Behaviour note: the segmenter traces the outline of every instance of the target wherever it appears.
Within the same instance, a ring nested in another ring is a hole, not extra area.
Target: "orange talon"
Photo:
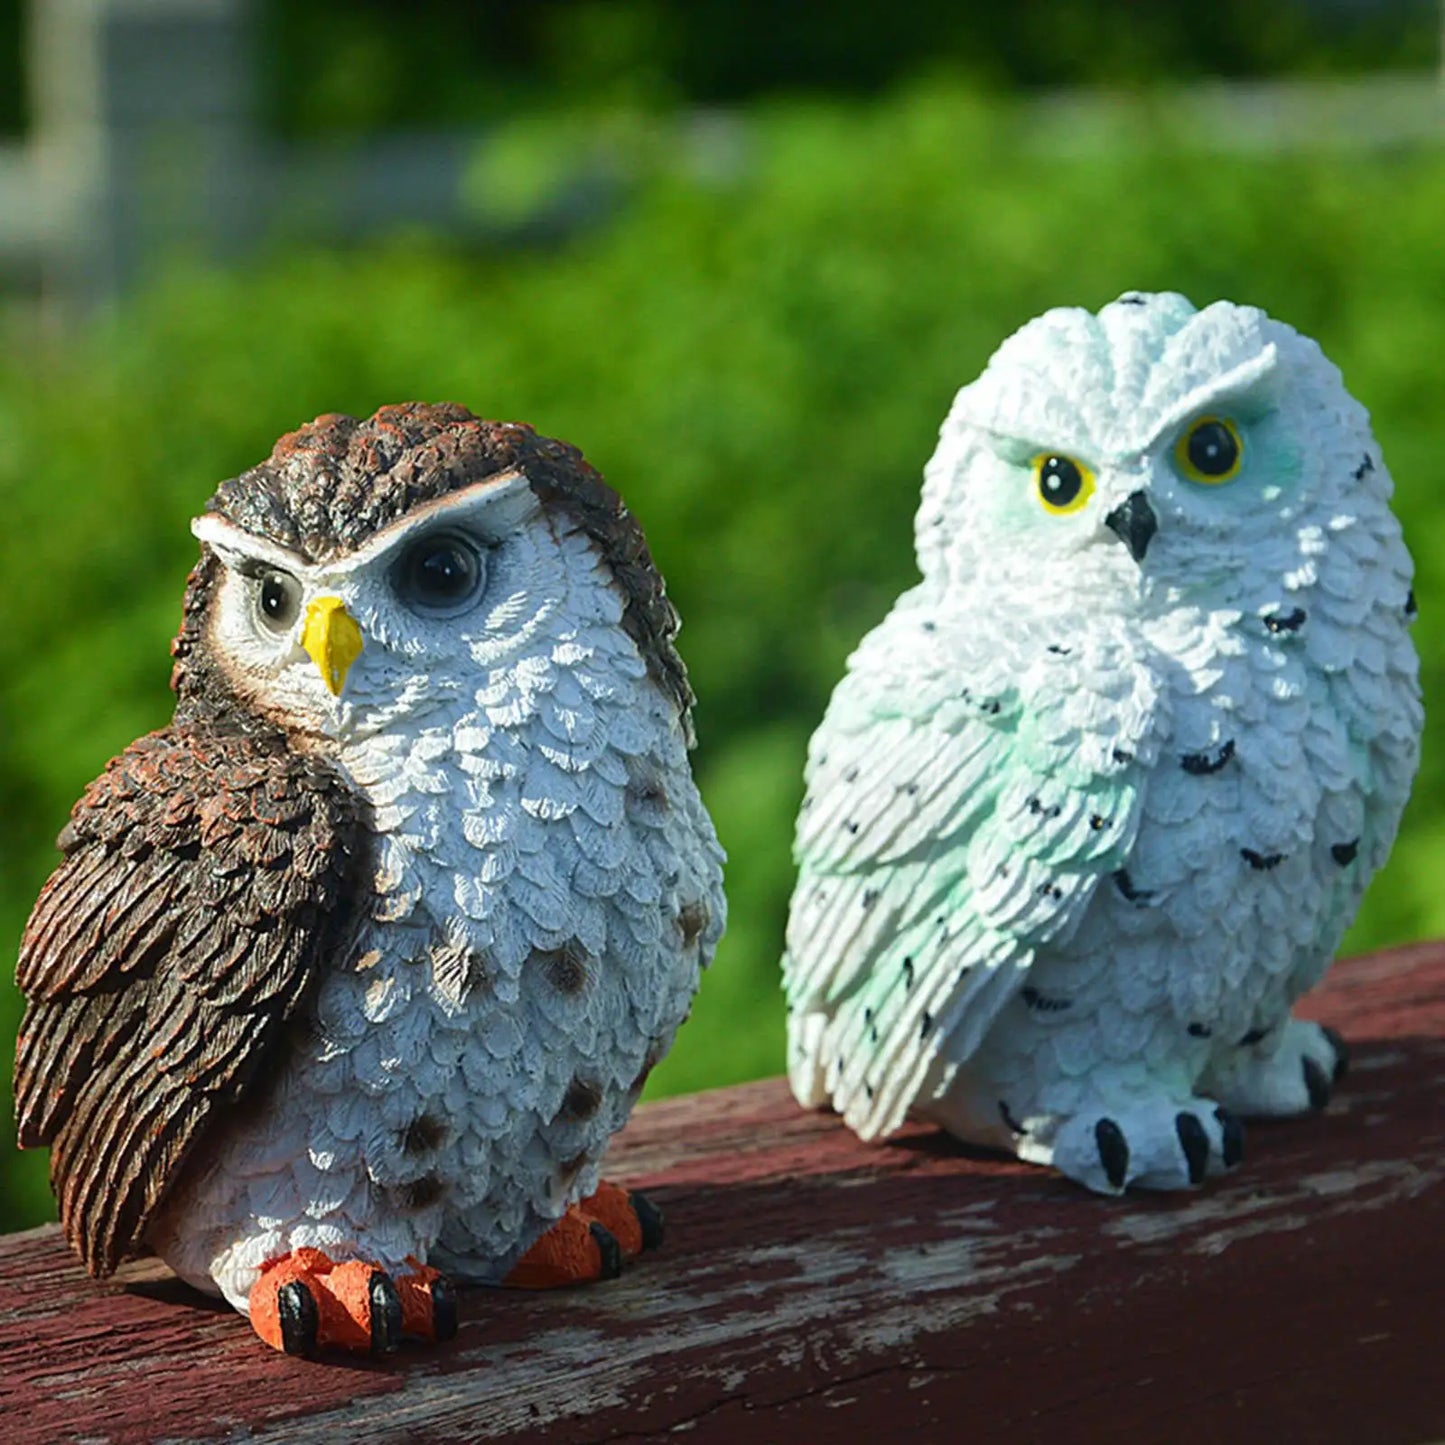
[[[447,1339],[456,1333],[456,1305],[449,1285],[437,1271],[408,1260],[413,1270],[394,1279],[383,1268],[361,1259],[336,1263],[318,1249],[302,1248],[267,1264],[249,1295],[249,1311],[254,1330],[269,1346],[293,1355],[312,1355],[320,1348],[335,1347],[355,1353],[385,1354],[397,1350],[404,1332],[429,1340]]]
[[[662,1238],[662,1214],[646,1197],[603,1181],[593,1195],[575,1205],[528,1249],[502,1283],[513,1288],[544,1289],[617,1277],[624,1260],[660,1243]]]

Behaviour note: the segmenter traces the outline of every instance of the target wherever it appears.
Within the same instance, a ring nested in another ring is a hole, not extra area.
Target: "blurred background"
[[[1038,0],[1010,7],[991,0],[412,0],[0,0],[0,1077],[0,1230],[53,1218],[43,1157],[14,1153],[7,1085],[19,1003],[12,985],[14,947],[72,801],[115,751],[170,718],[167,651],[194,546],[186,527],[217,482],[264,458],[277,435],[324,411],[368,412],[399,399],[453,400],[579,443],[637,511],[686,622],[682,643],[700,698],[698,776],[730,855],[731,928],[676,1051],[653,1076],[654,1095],[780,1072],[783,1018],[776,980],[804,746],[849,650],[915,576],[910,535],[922,468],[953,392],[1024,319],[1056,303],[1097,307],[1129,287],[1256,303],[1318,338],[1372,413],[1417,561],[1426,703],[1441,692],[1445,519],[1445,25],[1438,0]],[[1400,844],[1347,942],[1353,951],[1445,932],[1445,764],[1433,729]]]

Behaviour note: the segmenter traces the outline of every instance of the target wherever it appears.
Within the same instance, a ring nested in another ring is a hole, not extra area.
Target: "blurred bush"
[[[50,841],[82,786],[120,746],[169,718],[167,647],[193,545],[185,525],[217,482],[265,456],[275,435],[324,410],[360,413],[401,398],[448,399],[576,441],[634,505],[686,620],[682,642],[700,697],[700,780],[730,854],[731,930],[675,1053],[654,1075],[656,1091],[696,1088],[780,1070],[783,1016],[774,974],[790,882],[789,845],[805,743],[850,648],[914,576],[910,525],[923,465],[955,387],[976,374],[1002,336],[1050,304],[1100,305],[1128,287],[1182,289],[1200,304],[1221,296],[1257,303],[1319,338],[1373,414],[1417,559],[1426,691],[1439,695],[1445,646],[1433,622],[1445,600],[1445,494],[1435,488],[1445,444],[1437,365],[1445,344],[1445,155],[1441,151],[1244,157],[1215,155],[1172,133],[1167,96],[1131,112],[1135,143],[1066,159],[1037,155],[1018,112],[926,87],[871,106],[778,104],[747,115],[725,166],[689,170],[662,132],[634,124],[638,191],[616,220],[552,250],[467,256],[422,239],[349,253],[281,253],[238,274],[177,273],[88,334],[40,353],[0,343],[0,849],[0,937],[13,941],[54,857]],[[1349,940],[1355,949],[1445,931],[1444,828],[1435,813],[1445,760],[1432,741],[1400,846]],[[0,1227],[15,1228],[48,1212],[42,1161],[27,1156],[0,1183]],[[7,941],[0,1015],[0,1066],[7,1080],[15,1017]]]

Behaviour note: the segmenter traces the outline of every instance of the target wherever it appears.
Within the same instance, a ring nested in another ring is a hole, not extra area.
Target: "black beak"
[[[1105,517],[1105,524],[1125,544],[1137,564],[1143,561],[1150,542],[1158,528],[1157,518],[1145,494],[1137,490]]]

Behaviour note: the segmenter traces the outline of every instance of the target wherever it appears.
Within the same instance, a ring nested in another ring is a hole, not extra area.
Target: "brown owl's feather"
[[[138,1248],[150,1220],[218,1109],[241,1100],[256,1084],[325,964],[346,949],[363,872],[366,832],[357,802],[329,768],[291,752],[278,734],[225,732],[184,723],[140,739],[112,762],[79,801],[59,842],[66,855],[36,903],[22,942],[16,982],[29,999],[17,1046],[14,1084],[21,1145],[52,1145],[51,1175],[67,1235],[92,1273],[103,1276]]]

